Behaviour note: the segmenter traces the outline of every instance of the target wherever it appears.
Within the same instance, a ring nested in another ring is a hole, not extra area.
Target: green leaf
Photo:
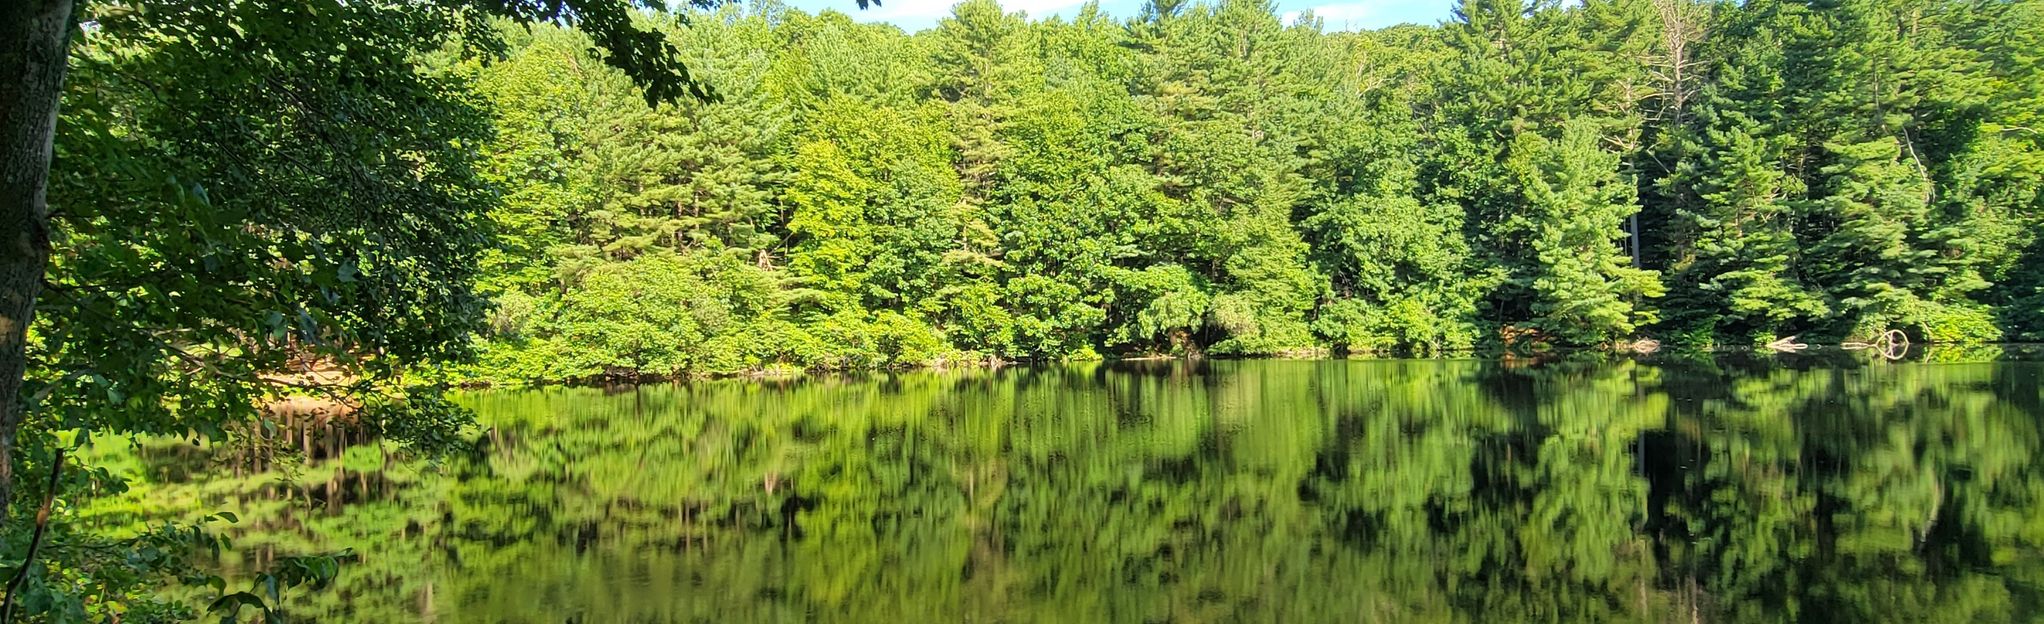
[[[250,592],[244,591],[224,595],[214,601],[207,607],[207,611],[222,613],[225,620],[231,622],[234,615],[238,614],[239,610],[244,607],[253,607],[259,609],[267,609],[262,597]]]

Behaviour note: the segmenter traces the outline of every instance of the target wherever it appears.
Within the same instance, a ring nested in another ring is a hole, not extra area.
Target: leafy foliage
[[[1766,342],[1792,333],[1816,340],[1863,340],[1897,328],[1920,341],[1975,342],[2023,333],[2028,224],[2037,218],[2038,143],[2009,125],[2036,116],[2037,99],[2018,82],[2027,43],[2004,22],[2035,18],[2033,3],[1975,4],[1598,2],[1582,4],[1470,1],[1450,24],[1358,33],[1323,33],[1315,23],[1285,24],[1268,3],[1245,1],[1158,4],[1119,22],[1089,8],[1069,18],[1033,21],[990,2],[963,2],[934,29],[912,34],[774,7],[701,13],[689,25],[660,25],[732,97],[724,104],[640,105],[619,73],[588,61],[577,33],[540,29],[478,75],[499,107],[489,175],[515,199],[496,213],[508,259],[488,271],[501,308],[529,321],[486,347],[503,362],[574,359],[517,355],[573,343],[559,316],[593,270],[660,246],[681,254],[743,254],[774,279],[774,300],[752,310],[798,342],[836,345],[763,358],[734,343],[728,356],[603,364],[624,375],[682,376],[917,363],[870,353],[872,320],[892,313],[939,338],[932,361],[1084,358],[1099,353],[1429,353],[1502,346],[1598,347],[1649,336],[1701,345]],[[595,365],[551,369],[489,364],[468,373],[487,382],[590,376]],[[667,313],[623,307],[607,319],[621,328]],[[698,335],[678,327],[664,339],[681,349]]]
[[[483,330],[489,301],[477,289],[478,270],[497,241],[487,219],[500,196],[478,168],[496,125],[465,67],[500,41],[485,16],[579,26],[638,87],[659,100],[690,91],[703,95],[662,33],[639,29],[636,5],[613,0],[407,4],[403,2],[77,2],[75,32],[49,56],[70,59],[49,185],[47,225],[36,203],[36,231],[48,228],[49,259],[24,276],[43,293],[33,315],[5,318],[8,368],[27,382],[0,398],[0,499],[14,491],[13,475],[50,469],[62,438],[98,435],[163,435],[271,445],[281,428],[303,433],[312,426],[275,408],[296,402],[326,405],[323,423],[425,449],[442,449],[470,423],[467,413],[443,400],[443,386],[417,383],[417,369],[471,356],[471,338]],[[217,545],[205,530],[174,527],[121,540],[57,529],[62,543],[11,570],[39,620],[150,619],[179,615],[177,606],[135,597],[159,577],[193,570],[185,551]],[[247,606],[274,620],[281,589],[332,579],[335,555],[279,556],[256,590],[220,595],[214,604],[229,620]],[[6,553],[22,555],[31,522],[16,521],[39,500],[4,499]],[[61,523],[68,499],[111,486],[64,481],[48,495]],[[33,535],[42,535],[51,511],[46,503]],[[6,70],[17,71],[26,57],[10,53]]]
[[[1268,0],[1152,1],[1136,17],[1112,18],[1093,6],[1047,21],[974,0],[917,34],[783,6],[571,0],[559,2],[85,2],[56,142],[47,292],[28,330],[26,415],[12,474],[32,474],[72,432],[173,436],[276,447],[279,431],[311,428],[258,407],[315,398],[351,408],[345,430],[437,450],[465,441],[466,413],[444,400],[441,384],[769,374],[1156,354],[1446,353],[1476,348],[1608,347],[1649,336],[1693,344],[1865,340],[1897,329],[1921,343],[2044,337],[2044,114],[2040,2],[1904,1],[1464,0],[1450,23],[1332,34],[1311,14],[1288,19]],[[1545,496],[1613,495],[1593,505],[1521,500],[1544,550],[1512,554],[1533,569],[1634,547],[1620,531],[1570,528],[1641,502],[1604,430],[1558,427],[1498,478],[1553,480],[1584,457],[1606,472]],[[1501,617],[1576,614],[1574,598],[1645,578],[1636,564],[1586,564],[1550,605]],[[33,577],[140,587],[144,573],[188,564],[170,557],[138,568],[60,559]],[[1367,520],[1474,512],[1451,492],[1442,504],[1371,510]],[[318,583],[328,568],[283,555],[274,584]],[[1742,494],[1769,513],[1802,514],[1821,499]],[[1842,487],[1921,493],[1922,483],[1875,475]],[[267,583],[219,603],[224,611],[276,602]],[[1764,567],[1723,587],[1758,588],[1776,581]],[[88,614],[50,592],[50,613]],[[1892,517],[1866,543],[1896,543]],[[857,540],[857,520],[827,534]]]

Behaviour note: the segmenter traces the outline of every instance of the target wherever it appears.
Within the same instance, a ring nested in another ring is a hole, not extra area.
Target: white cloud
[[[880,6],[856,13],[862,19],[908,23],[933,22],[951,15],[952,9],[958,0],[887,0]],[[1043,18],[1064,10],[1080,6],[1086,0],[1015,0],[1001,3],[1005,11],[1026,11],[1031,18]]]
[[[1012,11],[1020,10],[1026,12],[1033,19],[1046,18],[1054,14],[1083,5],[1086,0],[1024,0],[1001,2],[1005,10]]]
[[[1365,1],[1329,4],[1311,7],[1311,13],[1322,20],[1325,27],[1332,30],[1351,30],[1374,27],[1385,19],[1386,2],[1396,2],[1400,0],[1364,0]],[[1293,23],[1304,15],[1304,11],[1292,11],[1282,14],[1281,19],[1287,23]]]

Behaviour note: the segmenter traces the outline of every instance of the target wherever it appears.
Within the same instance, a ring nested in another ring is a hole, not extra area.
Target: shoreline
[[[988,372],[1011,368],[1024,368],[1082,364],[1113,365],[1147,365],[1218,362],[1269,361],[1312,362],[1355,361],[1449,361],[1488,360],[1522,367],[1561,362],[1710,358],[1752,356],[1817,357],[1838,358],[1862,354],[1904,364],[1934,353],[1956,349],[1999,349],[1998,358],[2012,353],[2044,357],[2044,342],[1999,342],[1995,343],[1920,343],[1909,345],[1903,358],[1882,358],[1879,352],[1846,344],[1808,344],[1802,349],[1778,350],[1760,346],[1699,349],[1670,348],[1649,352],[1602,349],[1555,350],[1533,353],[1516,352],[1506,349],[1461,349],[1430,356],[1337,353],[1330,350],[1311,355],[1216,356],[1204,355],[1179,356],[1152,354],[1137,356],[1055,360],[972,360],[912,366],[830,370],[806,370],[789,367],[726,373],[607,375],[582,378],[512,382],[477,380],[447,382],[448,388],[465,391],[532,389],[559,387],[612,387],[721,381],[780,382],[918,373]]]

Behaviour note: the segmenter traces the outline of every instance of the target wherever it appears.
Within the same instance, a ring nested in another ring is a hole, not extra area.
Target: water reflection
[[[360,461],[322,490],[258,507],[242,546],[290,551],[350,546],[366,555],[334,592],[301,598],[296,614],[325,621],[550,622],[669,622],[1768,621],[2000,621],[2037,614],[2044,575],[2039,362],[1891,363],[1836,356],[1517,365],[1469,361],[1206,362],[1091,365],[808,381],[481,393],[467,398],[488,426],[471,455],[436,464]],[[210,511],[276,477],[223,478],[203,488],[190,479],[139,486],[160,508]],[[301,482],[329,480],[316,461]]]

